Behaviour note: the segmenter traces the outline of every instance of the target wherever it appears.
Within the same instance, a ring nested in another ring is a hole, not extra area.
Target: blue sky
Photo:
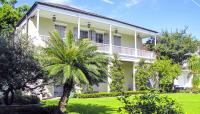
[[[117,19],[137,25],[158,31],[159,32],[167,29],[171,31],[172,30],[181,29],[185,27],[186,26],[190,27],[189,28],[188,32],[192,34],[196,38],[200,39],[200,0],[39,0],[41,1],[52,2],[71,5],[86,10],[99,14],[109,17]],[[18,0],[18,4],[16,5],[20,5],[25,3],[31,5],[36,1],[34,0]]]

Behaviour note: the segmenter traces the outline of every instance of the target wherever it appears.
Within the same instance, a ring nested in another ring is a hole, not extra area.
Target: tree
[[[173,33],[169,33],[168,31],[164,31],[161,36],[157,39],[157,44],[156,46],[152,46],[153,42],[154,44],[154,39],[151,38],[147,43],[146,45],[150,48],[149,49],[154,51],[157,53],[157,57],[160,59],[170,59],[174,62],[172,63],[177,63],[182,64],[182,62],[186,60],[190,57],[191,53],[193,53],[197,51],[198,41],[193,38],[192,35],[187,34],[187,27],[186,29],[179,31],[177,29],[177,31]]]
[[[0,10],[1,14],[0,12],[0,34],[1,32],[0,36],[7,38],[13,38],[9,36],[14,36],[14,34],[13,34],[17,23],[27,11],[28,11],[29,7],[28,5],[24,5],[17,7],[15,7],[15,5],[17,2],[17,0],[0,0],[1,5]],[[13,41],[13,39],[7,39],[7,41]],[[2,36],[3,35],[5,36]]]
[[[47,47],[43,49],[41,56],[41,58],[44,58],[43,64],[44,64],[46,71],[48,71],[49,76],[53,76],[60,77],[61,80],[63,84],[63,93],[59,102],[59,108],[63,111],[65,108],[66,103],[67,103],[71,92],[75,84],[87,84],[94,85],[94,84],[98,85],[99,82],[104,82],[108,75],[107,71],[108,63],[108,59],[104,54],[96,52],[97,48],[88,40],[90,39],[83,39],[76,41],[71,32],[72,31],[70,31],[66,38],[63,41],[62,39],[58,32],[56,32],[50,33],[50,38],[48,43],[47,41]]]
[[[137,69],[136,76],[136,88],[139,90],[148,90],[150,87],[149,82],[150,84],[149,79],[150,78],[152,73],[151,74],[150,66],[152,65],[145,63],[145,60],[143,59],[141,59],[140,62],[139,62],[137,67],[135,68]]]
[[[14,100],[15,93],[17,90],[30,91],[41,88],[43,87],[42,82],[41,80],[46,81],[41,67],[38,62],[34,59],[33,55],[33,51],[29,46],[28,40],[24,40],[29,38],[21,37],[20,37],[18,42],[11,46],[4,41],[4,38],[0,38],[0,69],[0,91],[3,92],[4,96],[4,100],[5,104],[9,105],[13,103],[13,98]]]
[[[200,58],[198,56],[194,55],[189,59],[189,66],[190,72],[193,76],[192,85],[193,83],[193,88],[195,89],[199,87],[200,85]]]
[[[181,72],[181,68],[179,64],[173,64],[171,60],[158,60],[152,64],[150,68],[150,72],[152,73],[152,78],[154,82],[154,87],[158,89],[160,89],[166,91],[171,91],[173,88],[174,83],[174,79],[178,77],[176,76],[179,76]]]
[[[116,54],[114,54],[114,59],[112,61],[112,65],[110,70],[111,74],[111,77],[112,81],[110,85],[111,87],[111,91],[114,92],[122,92],[124,88],[123,83],[124,85],[124,80],[125,76],[124,72],[122,68],[122,64],[120,60],[118,59],[118,55]]]
[[[136,77],[136,82],[137,88],[141,90],[145,90],[150,88],[152,87],[158,89],[156,90],[170,91],[172,90],[174,81],[175,78],[180,75],[181,71],[180,65],[178,64],[173,64],[171,60],[157,60],[152,64],[147,64],[142,61],[140,63],[137,68]]]

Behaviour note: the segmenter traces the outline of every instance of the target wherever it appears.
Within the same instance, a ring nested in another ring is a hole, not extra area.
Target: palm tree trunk
[[[65,111],[65,109],[67,105],[66,105],[69,99],[70,93],[73,87],[73,83],[70,81],[71,82],[66,82],[63,87],[63,93],[60,100],[58,105],[60,110],[63,111]]]

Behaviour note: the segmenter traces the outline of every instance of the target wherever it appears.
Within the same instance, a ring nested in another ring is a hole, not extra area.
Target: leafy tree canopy
[[[31,91],[35,89],[43,88],[43,86],[42,79],[44,83],[48,79],[45,77],[41,67],[38,62],[34,59],[33,54],[32,46],[28,42],[28,38],[22,37],[21,35],[18,42],[11,46],[6,43],[3,38],[0,38],[0,81],[0,91],[4,93],[4,100],[7,105],[12,104],[15,92],[18,90],[29,91]],[[9,100],[9,95],[11,92],[11,97]]]
[[[170,59],[174,62],[172,63],[177,63],[182,64],[183,61],[188,59],[191,55],[193,53],[197,51],[198,41],[194,39],[195,38],[191,36],[193,35],[187,34],[187,27],[186,29],[179,31],[177,29],[177,31],[173,33],[169,33],[168,31],[164,31],[161,36],[157,39],[157,45],[155,46],[153,45],[154,39],[149,39],[151,40],[147,41],[147,44],[146,44],[149,48],[157,53],[157,57],[161,59]]]
[[[200,85],[200,59],[197,55],[193,55],[189,60],[189,67],[190,71],[193,76],[192,85],[193,83],[193,88],[195,89],[199,87]]]
[[[139,66],[137,68],[136,76],[136,80],[137,88],[140,89],[149,89],[149,85],[147,84],[150,84],[150,88],[151,87],[164,90],[170,91],[172,88],[174,79],[181,74],[181,69],[179,64],[172,64],[172,61],[170,60],[157,60],[152,64],[148,64],[140,62]]]
[[[15,5],[17,2],[17,0],[0,0],[0,5],[1,3],[0,9],[0,13],[1,11],[0,16],[0,30],[1,36],[4,35],[4,37],[7,36],[9,36],[5,38],[11,38],[10,35],[13,35],[14,29],[17,23],[27,11],[28,11],[29,7],[28,5],[24,5],[17,7],[15,7]],[[8,39],[6,40],[10,40],[12,39]]]

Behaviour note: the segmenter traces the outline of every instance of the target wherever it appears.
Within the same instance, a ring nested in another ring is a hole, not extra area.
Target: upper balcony
[[[126,61],[130,61],[142,58],[145,59],[152,60],[156,59],[156,56],[154,52],[150,51],[142,50],[128,47],[120,46],[112,45],[112,51],[113,55],[114,53],[119,55],[120,59]],[[97,51],[100,52],[104,53],[109,55],[110,53],[110,46],[109,44],[99,43],[93,42],[95,46],[96,44],[97,48]],[[48,42],[49,36],[44,35],[40,35],[40,38],[44,41],[46,42],[47,40]]]

